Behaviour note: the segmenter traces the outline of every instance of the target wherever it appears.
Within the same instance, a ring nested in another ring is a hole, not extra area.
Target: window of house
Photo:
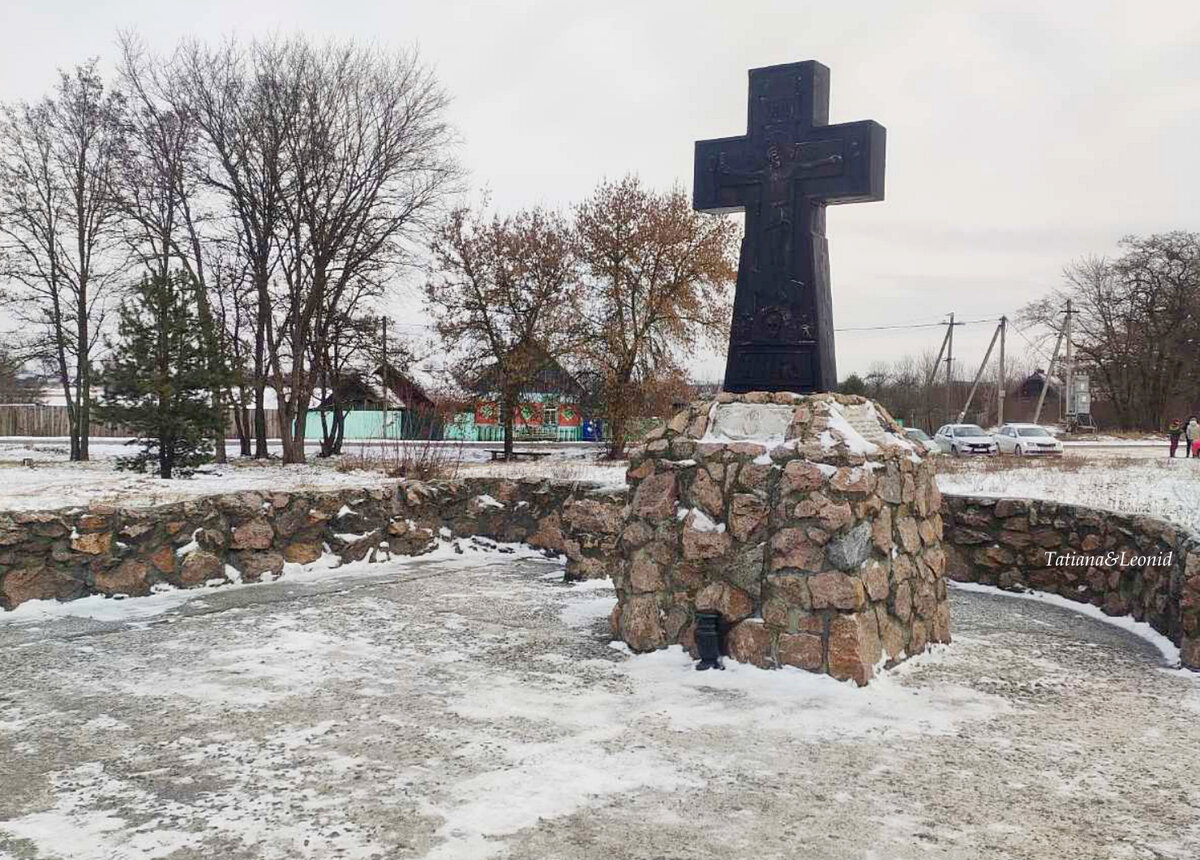
[[[546,425],[556,426],[558,423],[558,411],[556,405],[546,405],[543,409],[543,424]]]

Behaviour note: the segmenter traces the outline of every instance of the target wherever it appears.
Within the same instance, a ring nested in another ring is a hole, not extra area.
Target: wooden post
[[[1000,333],[1002,324],[998,324],[997,328],[993,335],[979,369],[975,377],[967,399],[957,418],[957,423],[962,423],[969,408],[985,370],[989,359],[998,337]]]
[[[952,368],[953,354],[953,332],[955,315],[952,311],[949,316],[948,332],[947,337],[946,378],[946,409],[945,414],[947,423],[951,420],[950,417],[952,413],[952,391],[953,373]]]
[[[1005,345],[1007,322],[1007,316],[1002,316],[1000,322],[1000,337],[998,368],[997,423],[998,427],[1004,425],[1004,412],[1006,392],[1005,357]]]
[[[1059,333],[1050,361],[1049,366],[1046,370],[1042,388],[1035,411],[1034,420],[1035,424],[1039,423],[1041,412],[1052,373],[1053,368],[1058,356],[1065,332],[1065,326]]]

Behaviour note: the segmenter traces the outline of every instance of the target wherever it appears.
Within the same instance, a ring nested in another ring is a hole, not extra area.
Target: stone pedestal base
[[[614,579],[619,601],[612,618],[614,632],[636,652],[678,643],[694,651],[694,620],[697,610],[721,612],[728,656],[764,667],[788,665],[866,684],[882,661],[894,662],[924,650],[929,642],[950,642],[940,501],[931,460],[923,459],[884,410],[865,398],[831,394],[802,395],[752,392],[694,404],[631,453],[630,500],[619,543],[620,566]]]

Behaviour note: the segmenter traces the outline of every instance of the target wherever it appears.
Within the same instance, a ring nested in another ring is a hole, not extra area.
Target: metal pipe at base
[[[696,614],[696,643],[700,659],[695,668],[699,671],[715,668],[724,670],[721,660],[721,613],[709,612],[701,612]]]

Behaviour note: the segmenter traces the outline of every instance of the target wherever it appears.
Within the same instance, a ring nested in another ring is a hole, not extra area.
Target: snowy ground
[[[611,646],[604,627],[614,598],[605,584],[563,585],[560,566],[526,554],[452,556],[288,577],[271,584],[170,593],[137,600],[31,604],[0,617],[0,648],[7,654],[0,696],[0,857],[72,860],[155,858],[513,858],[968,858],[1193,858],[1200,852],[1200,680],[1166,669],[1157,648],[1127,631],[1051,605],[974,592],[954,591],[955,644],[907,664],[862,690],[819,677],[729,664],[726,672],[697,673],[678,649],[636,657]]]
[[[346,487],[367,487],[387,483],[383,473],[366,471],[341,472],[327,465],[233,464],[207,467],[204,473],[185,480],[163,480],[153,475],[117,471],[111,461],[98,459],[88,463],[39,462],[32,469],[9,462],[0,462],[0,509],[13,510],[47,509],[71,506],[85,506],[92,502],[106,502],[132,506],[151,506],[193,497],[248,490],[270,491]]]
[[[378,469],[381,457],[393,456],[378,445],[350,443],[344,459],[365,469],[344,472],[313,456],[307,465],[288,466],[236,459],[221,467],[213,466],[191,480],[163,481],[154,476],[117,472],[111,460],[127,451],[120,443],[93,442],[93,463],[67,464],[65,442],[0,440],[0,510],[49,508],[103,501],[137,505],[151,505],[201,495],[246,489],[267,490],[368,486],[389,481]],[[1196,489],[1200,486],[1200,460],[1167,459],[1156,450],[1134,442],[1116,456],[1107,449],[1073,448],[1062,458],[1038,460],[1007,457],[966,460],[939,457],[939,486],[948,493],[1045,498],[1161,518],[1200,532],[1200,506]],[[587,480],[611,486],[624,484],[627,462],[602,462],[600,446],[585,444],[544,444],[536,447],[551,454],[542,460],[491,463],[488,445],[446,445],[446,454],[456,476],[548,477],[558,480]],[[20,465],[25,458],[36,460],[33,469]],[[1153,457],[1129,454],[1152,451]]]
[[[1069,454],[1060,459],[1025,461],[1007,457],[957,461],[939,460],[938,486],[943,492],[959,494],[1038,498],[1133,514],[1142,514],[1173,522],[1200,534],[1200,460],[1159,458],[1133,461],[1123,458],[1079,458]]]
[[[86,505],[92,501],[148,506],[204,495],[245,490],[291,490],[379,485],[388,481],[379,467],[395,460],[395,446],[375,443],[348,443],[341,468],[362,466],[341,472],[334,462],[319,460],[311,450],[309,464],[284,466],[276,460],[265,462],[236,459],[236,447],[230,446],[230,463],[224,466],[210,465],[191,479],[164,481],[152,475],[116,471],[113,460],[131,452],[122,441],[92,440],[89,463],[67,463],[68,447],[64,440],[0,439],[0,510],[39,509]],[[446,456],[457,475],[505,475],[517,477],[533,472],[557,479],[598,481],[606,484],[623,483],[626,464],[595,463],[601,447],[587,444],[558,445],[538,443],[520,448],[548,451],[551,456],[536,463],[491,463],[489,450],[497,445],[445,445]]]

